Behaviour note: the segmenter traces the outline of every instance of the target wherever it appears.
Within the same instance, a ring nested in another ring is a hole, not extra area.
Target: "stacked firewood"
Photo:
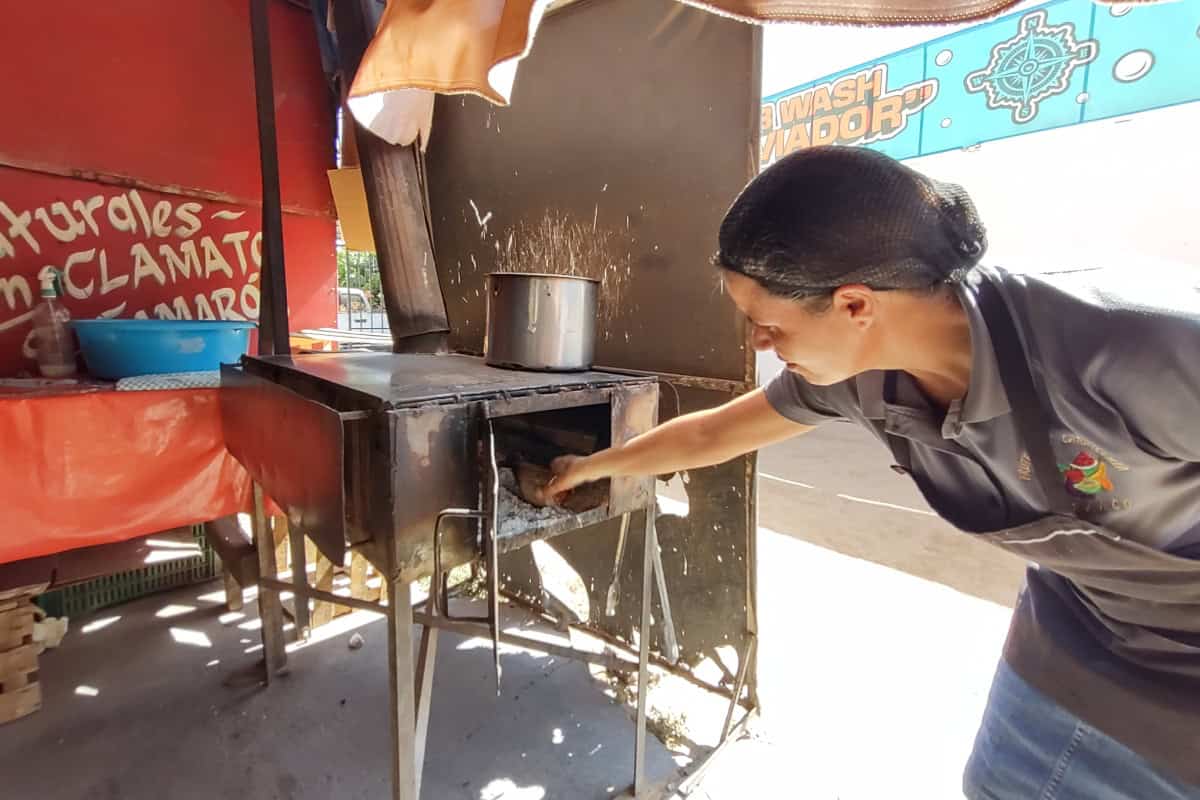
[[[34,640],[36,608],[32,602],[35,592],[27,588],[0,593],[0,724],[18,719],[39,710],[41,706],[41,688],[38,682],[38,646]],[[38,591],[43,587],[29,587]]]

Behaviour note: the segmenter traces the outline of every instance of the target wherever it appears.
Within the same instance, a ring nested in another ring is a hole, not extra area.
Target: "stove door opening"
[[[537,520],[554,512],[578,515],[608,507],[612,482],[606,480],[579,487],[558,500],[559,508],[539,509],[541,491],[552,476],[551,463],[560,456],[586,456],[611,446],[611,405],[602,403],[493,418],[502,488],[501,515],[503,529],[505,516],[518,517],[511,522],[522,527],[538,527]]]

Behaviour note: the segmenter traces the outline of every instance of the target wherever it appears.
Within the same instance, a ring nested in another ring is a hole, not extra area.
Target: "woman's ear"
[[[878,311],[878,296],[876,292],[867,286],[859,284],[853,284],[840,287],[833,294],[833,306],[836,311],[853,324],[864,328],[874,324]]]

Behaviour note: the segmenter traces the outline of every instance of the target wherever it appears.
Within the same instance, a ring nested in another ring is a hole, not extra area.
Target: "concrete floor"
[[[949,800],[960,797],[960,775],[972,745],[1008,623],[1009,609],[920,578],[808,544],[788,534],[762,529],[759,538],[760,645],[758,674],[763,716],[762,735],[784,758],[776,760],[782,770],[764,775],[765,785],[794,787],[794,797],[848,800]],[[713,800],[727,797],[710,791]]]
[[[236,676],[260,656],[255,604],[248,601],[245,616],[225,614],[216,584],[157,595],[76,621],[62,648],[42,654],[40,668],[45,701],[41,712],[0,728],[0,796],[7,800],[259,800],[376,799],[390,796],[387,725],[386,635],[380,616],[359,611],[320,630],[313,642],[290,656],[291,673],[267,690]],[[504,647],[504,695],[495,697],[489,642],[441,633],[422,797],[434,800],[540,800],[544,798],[609,798],[632,781],[634,726],[626,712],[606,695],[607,684],[592,678],[585,665],[514,648]],[[678,768],[666,748],[648,736],[649,776],[662,782]],[[346,646],[352,629],[366,637],[359,651]]]

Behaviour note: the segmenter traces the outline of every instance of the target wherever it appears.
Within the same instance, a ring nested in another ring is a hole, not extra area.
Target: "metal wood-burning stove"
[[[255,480],[255,535],[260,567],[260,609],[268,680],[285,665],[280,590],[294,593],[297,631],[306,630],[309,598],[385,612],[388,617],[394,797],[417,800],[438,629],[490,634],[495,648],[497,689],[500,685],[500,640],[631,671],[634,663],[613,655],[584,652],[500,633],[499,560],[500,554],[619,516],[626,531],[633,512],[644,511],[645,522],[634,793],[643,789],[651,572],[657,572],[668,640],[673,640],[666,592],[656,562],[654,478],[613,478],[599,507],[528,524],[506,524],[500,513],[500,470],[521,460],[543,461],[560,451],[583,454],[626,441],[650,429],[657,420],[658,388],[655,378],[606,372],[540,373],[495,369],[470,356],[358,353],[243,358],[241,365],[222,369],[222,413],[227,446]],[[306,534],[334,564],[343,564],[347,546],[365,555],[388,582],[388,607],[315,589],[307,584],[303,539]],[[481,558],[487,566],[488,615],[476,618],[451,617],[444,577],[449,568]],[[287,514],[292,533],[292,583],[278,581],[272,539],[266,532],[264,494]],[[431,576],[430,601],[414,615],[406,602],[411,581]],[[423,626],[417,669],[412,658],[414,619]]]

